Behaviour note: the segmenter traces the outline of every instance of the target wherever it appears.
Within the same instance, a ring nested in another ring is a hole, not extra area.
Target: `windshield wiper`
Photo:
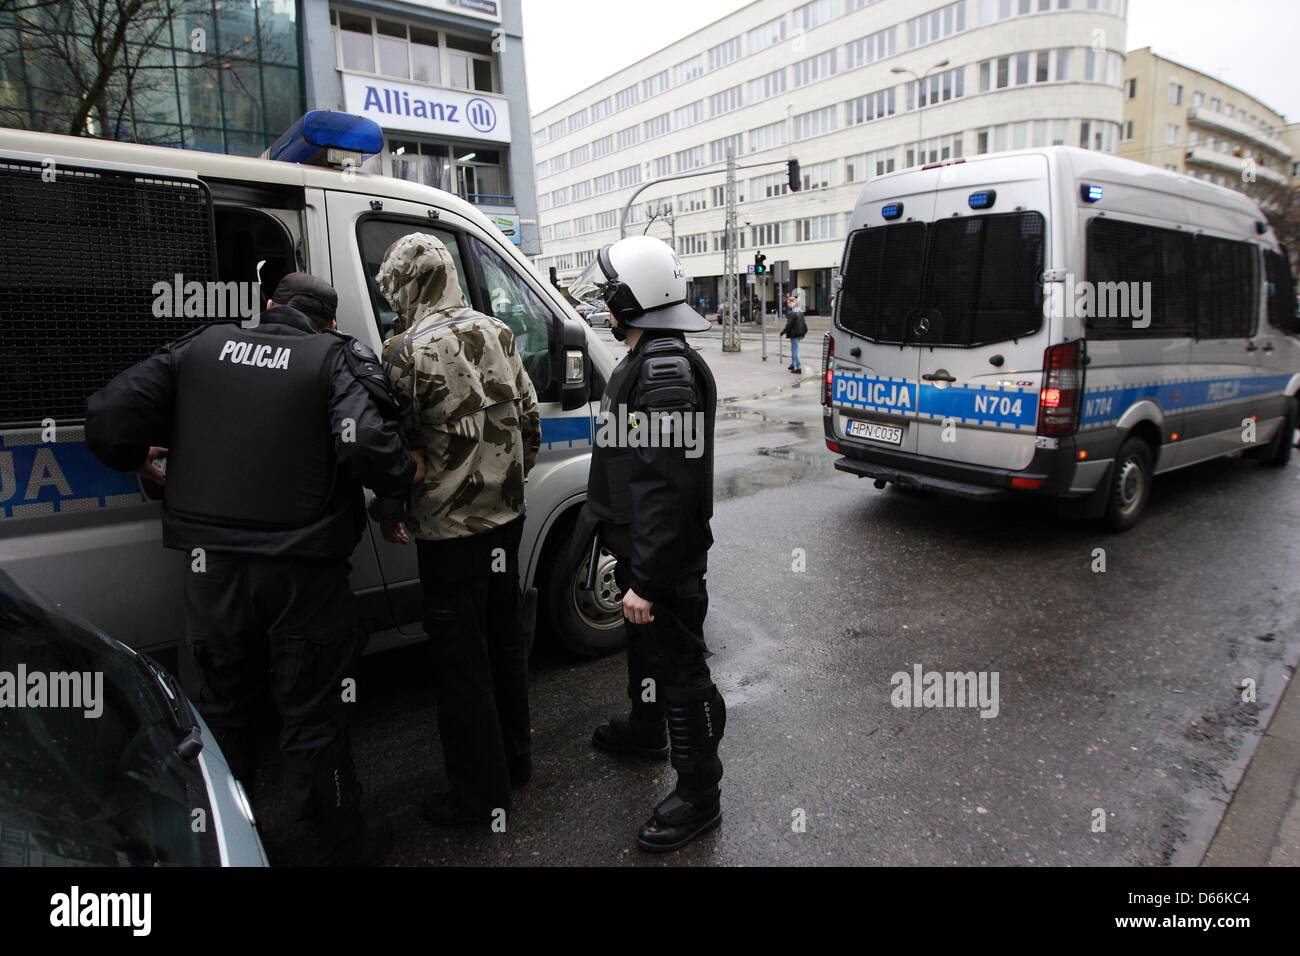
[[[203,748],[202,730],[188,699],[172,675],[146,654],[140,653],[138,658],[163,690],[163,695],[176,739],[175,753],[183,760],[193,763]]]

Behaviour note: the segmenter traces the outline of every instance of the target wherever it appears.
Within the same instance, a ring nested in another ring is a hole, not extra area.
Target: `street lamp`
[[[893,67],[890,72],[896,74],[908,74],[917,79],[917,99],[916,106],[918,113],[918,147],[923,150],[923,138],[922,134],[923,124],[923,108],[920,102],[921,92],[921,84],[933,71],[941,69],[949,65],[950,60],[944,59],[929,68],[919,76],[912,70],[900,67]]]

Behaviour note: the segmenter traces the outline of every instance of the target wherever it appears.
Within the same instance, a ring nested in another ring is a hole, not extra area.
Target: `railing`
[[[475,204],[509,206],[514,205],[514,199],[513,195],[474,193],[461,193],[461,198]]]

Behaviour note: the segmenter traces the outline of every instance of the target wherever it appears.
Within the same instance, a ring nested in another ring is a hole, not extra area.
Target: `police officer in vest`
[[[709,367],[685,341],[684,333],[708,330],[708,322],[686,303],[687,283],[681,262],[671,248],[658,239],[641,235],[607,245],[569,291],[574,297],[609,308],[614,337],[627,342],[630,351],[612,375],[603,397],[580,539],[595,525],[592,564],[602,548],[617,556],[616,579],[621,589],[628,644],[630,715],[597,727],[591,741],[607,752],[661,759],[669,756],[677,775],[676,787],[639,831],[638,845],[651,852],[673,851],[720,824],[719,782],[723,773],[717,750],[725,725],[725,704],[711,678],[702,628],[708,605],[705,582],[712,510],[712,465],[716,388]]]
[[[363,818],[347,727],[347,681],[355,677],[361,641],[347,563],[366,526],[362,485],[382,494],[400,494],[423,477],[423,462],[403,451],[396,425],[397,409],[373,351],[334,329],[338,294],[327,282],[301,272],[284,276],[254,329],[229,321],[203,325],[125,371],[87,401],[86,443],[103,464],[164,483],[163,545],[184,552],[186,631],[179,657],[182,682],[217,738],[234,774],[250,786],[258,755],[253,729],[260,697],[268,688],[281,716],[286,798],[307,831],[317,863],[364,865],[381,862],[392,842],[388,820]]]

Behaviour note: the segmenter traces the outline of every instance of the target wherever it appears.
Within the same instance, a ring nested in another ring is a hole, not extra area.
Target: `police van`
[[[864,187],[852,217],[841,265],[842,285],[824,348],[822,398],[826,442],[843,471],[887,484],[951,493],[974,499],[1035,495],[1066,499],[1068,513],[1101,518],[1118,531],[1136,524],[1149,498],[1153,476],[1236,452],[1280,466],[1290,459],[1300,386],[1300,329],[1290,262],[1255,203],[1236,191],[1103,153],[1067,147],[1050,147],[950,161],[882,176]]]
[[[174,643],[182,627],[181,555],[162,549],[155,487],[102,467],[84,445],[85,399],[123,369],[207,319],[237,306],[259,310],[282,275],[309,271],[337,287],[339,328],[379,352],[396,316],[374,282],[384,251],[395,239],[417,230],[438,236],[454,256],[467,302],[511,326],[536,390],[542,417],[542,446],[526,487],[527,518],[519,557],[523,587],[538,591],[540,616],[568,646],[582,653],[602,653],[622,645],[622,622],[611,558],[603,556],[594,592],[585,589],[586,544],[569,540],[586,493],[595,410],[615,360],[557,290],[539,278],[506,237],[475,206],[441,190],[359,171],[360,156],[382,149],[382,133],[372,121],[340,112],[315,111],[297,123],[260,159],[0,129],[0,511],[0,566],[139,649]],[[372,522],[351,560],[360,614],[376,648],[423,636],[415,548],[387,543]]]

